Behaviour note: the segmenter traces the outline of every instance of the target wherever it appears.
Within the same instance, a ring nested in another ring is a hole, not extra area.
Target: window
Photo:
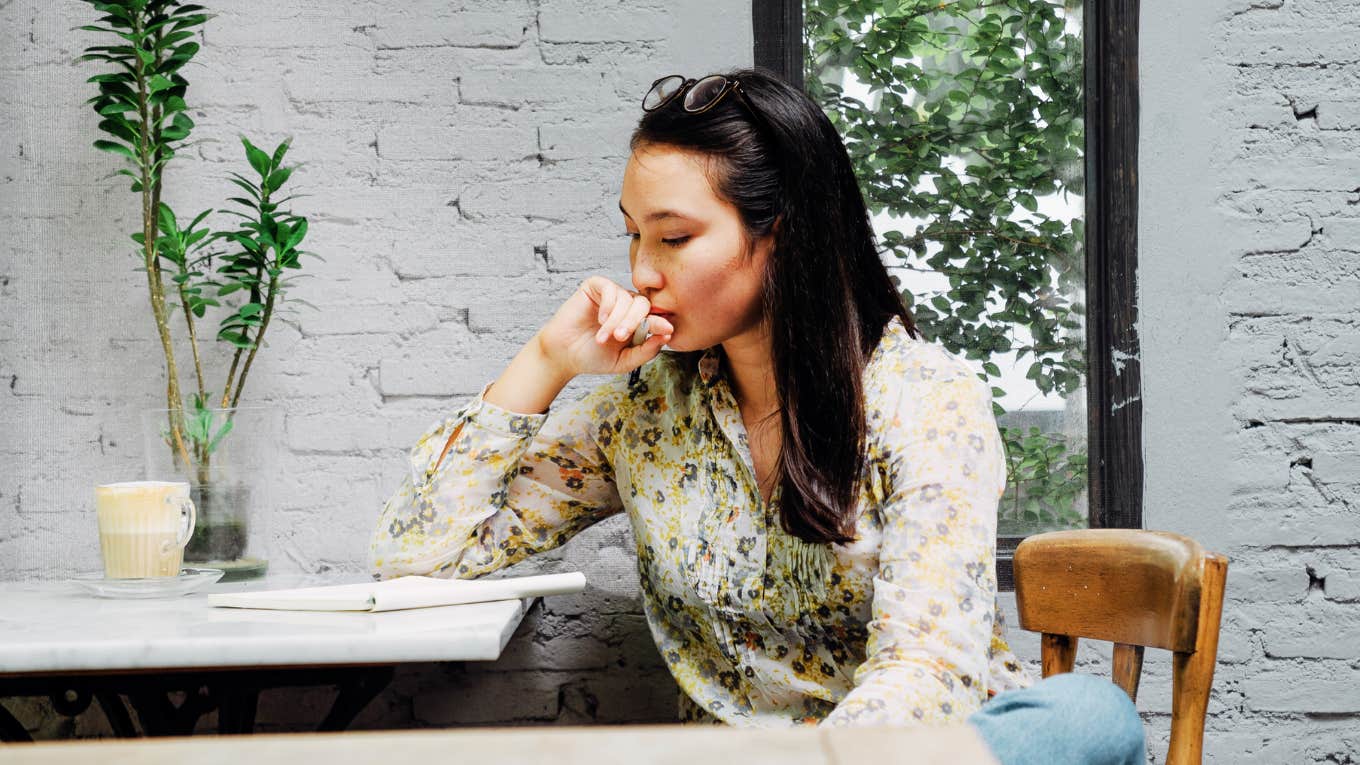
[[[972,361],[979,374],[992,385],[1012,478],[999,510],[998,577],[1003,588],[1011,588],[1011,552],[1026,534],[1071,527],[1139,527],[1142,501],[1141,416],[1136,294],[1137,0],[955,0],[947,3],[899,0],[852,4],[830,0],[752,0],[756,65],[772,70],[812,96],[842,133],[870,207],[884,259],[926,335]]]

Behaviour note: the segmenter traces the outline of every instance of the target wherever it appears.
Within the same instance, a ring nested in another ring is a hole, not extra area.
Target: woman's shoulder
[[[903,386],[925,385],[964,378],[977,379],[976,373],[968,361],[937,342],[921,337],[914,337],[907,332],[900,318],[894,317],[888,324],[866,367],[866,394],[872,385],[896,395]]]

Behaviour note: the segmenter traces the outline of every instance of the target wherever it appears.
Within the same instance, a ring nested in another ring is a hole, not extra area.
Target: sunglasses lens
[[[644,98],[643,108],[650,111],[658,107],[674,95],[682,86],[685,78],[677,75],[672,75],[664,78],[656,83]]]
[[[720,75],[711,75],[700,80],[692,86],[685,96],[684,107],[687,111],[699,111],[712,104],[716,99],[722,95],[728,84],[726,78]]]

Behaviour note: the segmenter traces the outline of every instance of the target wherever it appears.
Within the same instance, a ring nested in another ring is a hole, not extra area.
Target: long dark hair
[[[892,317],[899,316],[910,335],[921,336],[880,258],[867,209],[843,142],[828,118],[808,96],[763,69],[735,69],[719,73],[737,80],[761,117],[755,119],[737,93],[730,93],[705,113],[691,114],[680,108],[681,97],[643,116],[629,141],[631,150],[660,144],[706,156],[710,184],[718,196],[739,210],[750,258],[756,240],[773,233],[773,248],[763,282],[762,311],[772,333],[774,375],[782,418],[782,440],[777,466],[781,484],[781,523],[785,531],[805,541],[846,543],[855,540],[853,515],[864,458],[865,424],[862,371]]]

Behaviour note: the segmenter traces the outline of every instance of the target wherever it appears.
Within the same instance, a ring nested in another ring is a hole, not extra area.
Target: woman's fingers
[[[626,315],[631,305],[631,298],[625,295],[621,295],[615,303],[608,317],[596,335],[596,340],[601,343],[606,342],[613,334]]]
[[[669,337],[674,331],[674,327],[666,318],[655,315],[650,315],[647,317],[648,325],[648,331],[654,336],[664,336]]]
[[[622,365],[629,369],[639,367],[658,355],[662,347],[667,342],[669,335],[655,334],[649,336],[642,344],[625,348],[621,357]]]
[[[650,307],[649,301],[642,297],[636,295],[631,302],[620,325],[614,331],[614,338],[621,341],[628,340],[634,333],[643,320],[648,314]]]
[[[620,290],[611,283],[606,280],[603,284],[597,285],[600,294],[597,312],[597,323],[603,325],[606,321],[614,307],[618,297]]]

